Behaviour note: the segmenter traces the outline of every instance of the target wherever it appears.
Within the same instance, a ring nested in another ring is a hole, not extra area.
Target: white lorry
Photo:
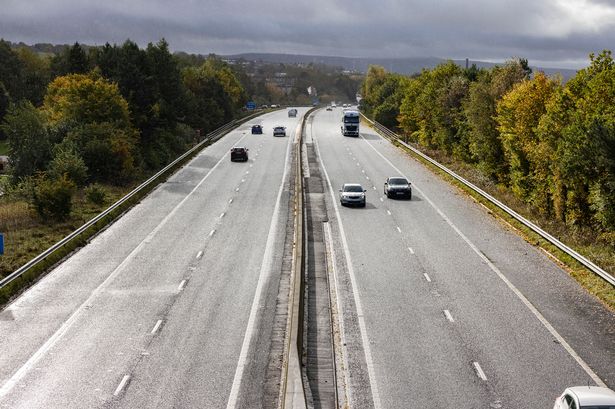
[[[354,110],[347,110],[349,109],[343,111],[341,125],[341,132],[343,136],[354,136],[358,137],[359,133],[360,115],[358,111]]]

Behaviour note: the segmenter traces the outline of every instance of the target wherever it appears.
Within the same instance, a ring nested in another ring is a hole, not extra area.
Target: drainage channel
[[[316,409],[337,409],[338,405],[337,393],[335,355],[333,343],[330,292],[327,271],[327,265],[324,236],[324,223],[328,221],[325,203],[324,190],[324,185],[314,149],[311,143],[305,143],[304,148],[304,172],[305,244],[306,261],[305,266],[305,298],[304,349],[305,353],[303,360],[305,371],[304,385],[309,407]]]

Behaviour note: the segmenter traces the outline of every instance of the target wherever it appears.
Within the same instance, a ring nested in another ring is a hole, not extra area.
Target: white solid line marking
[[[478,362],[473,362],[473,365],[477,374],[478,377],[484,381],[488,380],[485,374],[480,366]]]
[[[0,389],[0,399],[4,398],[12,389],[26,374],[64,335],[72,326],[86,309],[93,304],[95,300],[118,275],[122,272],[125,267],[141,250],[144,246],[150,242],[153,238],[203,184],[212,173],[226,158],[229,153],[225,153],[222,157],[207,173],[200,181],[164,218],[148,236],[137,245],[128,255],[90,295],[37,351],[4,383]],[[236,142],[238,143],[247,136],[244,135]]]
[[[219,218],[223,218],[225,216],[225,212],[222,212],[219,217]]]
[[[185,279],[181,281],[179,285],[177,290],[180,292],[183,290],[186,284],[187,280],[185,280]]]
[[[399,226],[396,226],[397,231],[400,233],[401,233],[401,230]]]
[[[246,330],[243,341],[227,405],[227,409],[234,409],[237,404],[241,384],[243,379],[245,368],[249,359],[248,353],[254,336],[257,316],[264,290],[264,283],[268,281],[271,274],[273,259],[273,253],[276,242],[276,231],[278,224],[280,209],[281,199],[288,171],[290,156],[291,138],[288,138],[286,157],[282,178],[273,212],[272,218],[266,242],[265,250],[254,297],[251,308]]]
[[[374,405],[374,409],[381,409],[380,397],[375,374],[375,370],[372,357],[370,343],[367,334],[366,326],[361,302],[359,297],[357,281],[355,275],[354,270],[350,256],[350,253],[339,210],[335,194],[327,171],[323,161],[320,162],[329,188],[329,192],[332,199],[341,236],[342,244],[350,278],[353,296],[357,313],[359,328],[367,366],[370,385],[372,392],[372,396]],[[314,138],[314,144],[318,157],[322,158],[317,140]]]
[[[392,214],[390,211],[391,210],[387,210],[387,214],[389,215],[393,215]]]
[[[155,325],[151,331],[151,334],[155,334],[158,330],[160,327],[162,323],[162,320],[158,320]]]
[[[414,187],[434,209],[468,245],[508,287],[513,292],[544,326],[549,332],[592,379],[598,386],[607,387],[606,385],[595,373],[589,366],[564,339],[537,309],[508,279],[478,248],[475,244],[468,239],[459,229],[435,204],[429,197],[427,197],[415,184]],[[364,141],[383,159],[402,176],[406,177],[396,166],[374,147],[371,143],[361,136]]]
[[[428,274],[426,273],[423,274],[427,282],[431,282],[432,281]]]
[[[214,229],[210,231],[209,236],[210,237],[212,237],[214,234],[216,230]]]
[[[410,247],[408,247],[408,249],[411,254],[415,254],[414,250]]]
[[[199,251],[197,254],[196,258],[199,259],[202,257],[203,253],[203,251]]]
[[[113,395],[116,396],[117,396],[122,392],[130,378],[130,376],[129,375],[125,375],[122,379],[120,383],[117,387]]]
[[[449,322],[454,323],[454,319],[453,319],[452,315],[449,310],[443,310],[444,314],[448,321],[451,321]]]

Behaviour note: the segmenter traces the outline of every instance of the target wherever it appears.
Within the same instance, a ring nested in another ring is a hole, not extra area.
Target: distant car
[[[298,112],[297,109],[293,109],[295,108],[288,110],[288,117],[296,117]]]
[[[282,126],[276,126],[275,128],[274,126],[273,135],[275,137],[285,137],[286,135],[286,128]]]
[[[248,161],[248,149],[244,147],[232,147],[230,153],[230,158],[232,162],[237,161]]]
[[[567,388],[562,395],[557,398],[554,405],[554,409],[615,409],[615,392],[612,390],[607,388],[595,386],[578,386]]]
[[[365,207],[366,203],[366,190],[359,184],[348,183],[343,185],[341,189],[339,190],[340,194],[340,202],[342,206],[349,205],[354,205],[362,207]]]
[[[410,199],[412,198],[412,190],[409,182],[406,178],[402,177],[390,177],[385,180],[384,186],[384,193],[388,198],[397,197],[404,197]]]
[[[271,104],[270,107],[271,108],[278,108],[279,106],[275,104]]]
[[[264,105],[261,105],[261,109],[267,109],[270,107],[266,104],[262,104]]]
[[[251,129],[251,133],[254,134],[261,134],[263,133],[262,126],[260,125],[253,125]]]
[[[332,111],[332,107],[331,106],[327,106],[326,109],[326,111]]]

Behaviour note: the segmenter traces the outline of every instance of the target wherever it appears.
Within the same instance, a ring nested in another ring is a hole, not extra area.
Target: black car
[[[230,157],[231,161],[248,161],[248,149],[244,147],[232,147],[230,153]]]
[[[251,133],[254,134],[262,134],[263,132],[262,126],[260,125],[253,125],[251,129]]]
[[[411,199],[412,195],[412,190],[409,182],[406,178],[402,177],[388,177],[384,184],[384,194],[389,198],[395,197],[399,197]]]

